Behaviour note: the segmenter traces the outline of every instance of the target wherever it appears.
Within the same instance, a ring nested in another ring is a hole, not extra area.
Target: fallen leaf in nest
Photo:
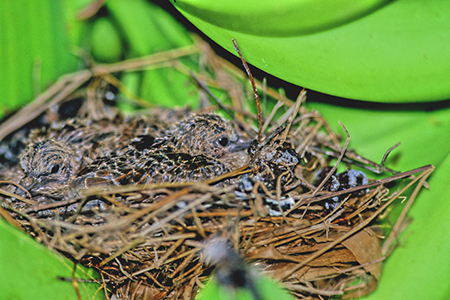
[[[296,258],[288,255],[284,255],[277,251],[273,245],[269,245],[266,247],[259,248],[246,255],[246,259],[247,258],[251,260],[262,259],[269,259],[285,261],[292,261],[296,262],[297,260]]]
[[[352,252],[358,262],[366,271],[372,275],[378,280],[381,273],[382,262],[381,261],[382,256],[380,244],[378,239],[373,232],[369,228],[364,230],[360,231],[344,241],[342,243],[346,248]]]
[[[355,262],[355,258],[349,250],[344,248],[339,249],[333,249],[329,251],[322,255],[318,258],[309,263],[308,262],[308,266],[329,266],[329,267],[348,263]],[[284,261],[301,262],[306,259],[310,255],[287,255],[283,254],[276,250],[273,244],[268,246],[257,249],[246,256],[249,260],[264,259],[277,260]]]
[[[335,267],[328,266],[316,267],[306,266],[301,268],[295,272],[289,277],[289,281],[293,281],[310,282],[321,280],[325,278],[330,278],[338,276],[341,274]],[[290,262],[277,262],[279,263],[274,263],[269,266],[264,270],[264,274],[266,274],[273,278],[278,279],[282,278],[285,271],[293,268],[298,264]],[[339,264],[339,268],[348,268],[353,266],[353,264]]]

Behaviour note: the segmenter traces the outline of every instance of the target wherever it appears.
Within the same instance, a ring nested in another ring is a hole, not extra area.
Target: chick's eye
[[[226,137],[221,137],[217,140],[219,144],[223,147],[225,147],[229,145],[230,143],[229,139]]]
[[[57,173],[60,169],[60,165],[58,164],[54,164],[50,166],[49,170],[51,174],[53,174]]]

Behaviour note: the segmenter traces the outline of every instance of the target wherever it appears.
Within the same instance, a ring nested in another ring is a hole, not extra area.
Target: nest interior
[[[382,233],[376,224],[377,218],[405,189],[391,193],[385,184],[418,172],[398,174],[349,151],[318,113],[307,111],[302,105],[307,93],[301,92],[296,102],[284,102],[286,109],[282,112],[283,101],[279,101],[271,111],[265,114],[262,139],[256,138],[255,116],[238,110],[234,111],[239,122],[233,125],[239,135],[253,143],[244,153],[245,162],[237,168],[216,176],[206,176],[194,181],[97,185],[83,189],[69,197],[67,193],[51,194],[19,188],[26,171],[18,155],[3,164],[1,175],[4,182],[1,192],[2,207],[12,216],[16,225],[24,229],[39,242],[81,264],[95,269],[102,275],[100,280],[110,297],[118,299],[191,299],[213,272],[223,273],[229,255],[219,262],[208,251],[218,237],[227,241],[225,248],[245,259],[239,267],[246,269],[245,262],[250,262],[261,272],[277,280],[297,298],[321,299],[333,296],[354,297],[367,293],[375,288],[381,273],[381,263],[391,248],[392,241],[386,246],[381,244]],[[27,125],[10,133],[2,143],[2,156],[13,148],[26,148],[33,136],[50,134],[52,123],[72,124],[75,119],[89,120],[87,127],[94,128],[106,120],[121,123],[130,121],[104,102],[105,93],[95,79],[95,89],[90,84],[78,98],[73,95],[43,111],[36,132],[35,125]],[[148,124],[155,123],[164,131],[168,125],[193,114],[185,109],[165,109],[153,108],[148,111],[139,111],[139,118]],[[397,174],[383,180],[372,180],[365,173],[387,171]],[[68,117],[62,113],[68,107],[75,107]],[[233,91],[228,80],[224,90]],[[205,107],[201,112],[210,111],[216,107]],[[130,141],[137,137],[132,132],[128,137]],[[409,180],[409,185],[417,182],[417,177]],[[113,155],[106,150],[101,155]]]

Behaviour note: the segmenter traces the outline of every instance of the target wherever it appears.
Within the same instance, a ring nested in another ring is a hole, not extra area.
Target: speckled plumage
[[[122,120],[104,120],[95,122],[91,121],[74,120],[43,130],[34,132],[29,136],[31,141],[19,158],[25,175],[20,181],[29,192],[60,198],[64,196],[71,197],[77,195],[79,190],[98,185],[119,185],[145,183],[196,181],[208,179],[223,174],[243,165],[249,157],[243,150],[249,144],[240,140],[238,134],[226,120],[214,114],[193,115],[170,127],[164,128],[140,118],[130,118]]]
[[[27,146],[26,150],[20,156],[21,165],[26,175],[21,179],[20,183],[25,189],[43,193],[51,192],[73,178],[79,167],[79,163],[76,158],[76,151],[65,142],[53,140],[44,140],[39,142],[33,143]]]
[[[259,180],[264,181],[265,185],[271,189],[275,187],[276,181],[280,176],[281,180],[281,186],[283,186],[294,177],[293,171],[301,159],[289,143],[280,141],[279,137],[280,133],[284,131],[284,127],[279,127],[270,137],[269,135],[261,145],[253,141],[249,148],[251,159],[249,163],[253,176]]]
[[[248,155],[243,150],[247,147],[248,143],[240,141],[237,133],[226,120],[214,114],[200,114],[189,117],[173,127],[169,128],[163,132],[162,136],[156,138],[146,135],[137,137],[128,145],[121,149],[114,155],[101,157],[88,166],[80,170],[75,180],[69,186],[69,197],[76,195],[76,191],[98,185],[117,185],[174,182],[197,181],[210,179],[226,173],[245,164],[248,159]]]

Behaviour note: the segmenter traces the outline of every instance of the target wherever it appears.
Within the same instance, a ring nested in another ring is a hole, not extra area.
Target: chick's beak
[[[232,152],[236,152],[240,151],[245,150],[250,146],[250,141],[247,141],[249,140],[245,138],[240,136],[238,140],[234,142],[231,143],[230,147],[230,151]]]

